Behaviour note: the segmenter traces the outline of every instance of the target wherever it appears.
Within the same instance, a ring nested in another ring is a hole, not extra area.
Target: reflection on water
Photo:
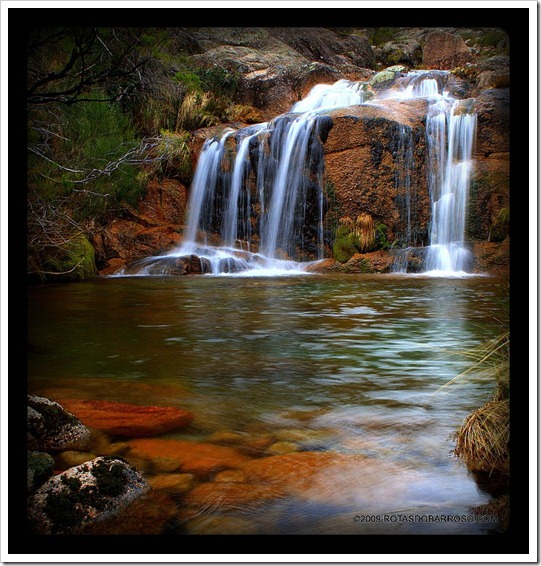
[[[506,288],[495,278],[440,279],[391,275],[309,276],[279,278],[232,278],[197,276],[180,278],[116,278],[35,288],[29,291],[29,390],[61,399],[73,397],[182,407],[195,413],[194,424],[158,439],[226,446],[244,458],[210,474],[196,474],[188,490],[168,501],[171,507],[165,527],[175,533],[485,533],[491,526],[471,521],[470,508],[489,500],[452,455],[452,435],[466,415],[490,397],[493,384],[470,377],[436,391],[468,366],[463,351],[499,334]],[[150,451],[144,456],[139,448],[137,463],[152,480],[158,472]],[[436,515],[454,516],[453,521],[427,522],[418,518]],[[123,449],[128,457],[137,453],[129,441]]]

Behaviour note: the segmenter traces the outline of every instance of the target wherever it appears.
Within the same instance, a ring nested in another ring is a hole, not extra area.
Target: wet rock
[[[475,271],[478,273],[488,273],[503,277],[509,277],[510,255],[510,241],[508,237],[502,242],[481,242],[474,244],[473,249],[475,260]]]
[[[27,395],[27,429],[31,448],[46,452],[73,449],[84,449],[87,445],[91,436],[90,430],[77,418],[66,410],[58,403],[47,398],[34,395]]]
[[[178,494],[190,491],[193,487],[195,482],[195,478],[193,474],[178,474],[172,473],[170,474],[164,474],[153,476],[148,478],[148,482],[152,489],[165,491],[170,494]]]
[[[267,448],[267,453],[270,454],[275,455],[291,453],[299,451],[299,445],[293,442],[287,441],[280,441],[274,443]]]
[[[92,243],[97,253],[97,263],[100,275],[110,275],[115,273],[111,268],[112,260],[115,260],[114,264],[117,269],[119,265],[124,266],[136,258],[143,258],[153,254],[158,250],[167,250],[181,244],[181,228],[165,224],[149,226],[145,221],[136,216],[130,218],[115,219],[107,225],[106,229],[96,235]]]
[[[158,406],[145,406],[97,400],[61,400],[62,404],[81,419],[89,427],[107,432],[109,435],[137,438],[157,435],[187,426],[193,421],[193,414],[188,411],[174,407]]]
[[[307,268],[307,272],[320,273],[331,273],[335,272],[342,271],[342,264],[339,262],[331,258],[328,258],[323,260],[311,263]]]
[[[31,530],[38,534],[75,534],[82,531],[86,526],[119,513],[121,509],[150,489],[140,473],[120,458],[99,457],[91,461],[68,470],[50,479],[31,495],[28,501],[28,521]]]
[[[382,251],[373,252],[353,255],[344,266],[346,271],[350,273],[387,273],[391,271],[394,261],[394,256],[388,252]]]
[[[238,445],[243,443],[247,438],[246,434],[237,433],[233,431],[224,430],[222,431],[216,431],[206,438],[206,442],[218,444],[229,445]]]
[[[303,429],[284,429],[275,432],[276,437],[283,441],[294,443],[300,448],[304,450],[315,450],[328,447],[328,445],[336,435],[335,431],[323,429],[313,429],[305,428]]]
[[[70,451],[65,451],[56,455],[55,460],[55,465],[58,470],[63,470],[83,464],[96,458],[98,455],[90,452]]]
[[[139,439],[130,441],[130,448],[126,456],[127,458],[134,457],[148,462],[149,467],[162,471],[180,471],[186,473],[191,473],[200,478],[204,478],[214,473],[227,469],[234,469],[239,468],[251,460],[250,457],[233,448],[205,443],[172,439]]]
[[[151,490],[134,501],[115,516],[106,518],[85,528],[84,535],[156,535],[167,534],[167,528],[170,521],[174,520],[179,511],[175,500],[162,490]]]
[[[183,527],[185,534],[200,535],[244,535],[255,534],[259,531],[257,525],[252,521],[246,519],[224,515],[213,515],[209,516],[199,516],[191,518],[183,523]]]
[[[478,116],[478,125],[475,151],[476,157],[488,156],[495,153],[500,153],[509,152],[510,148],[510,93],[509,88],[486,89],[476,96],[475,106]]]
[[[108,224],[105,229],[96,232],[92,242],[96,252],[96,261],[102,275],[110,275],[137,257],[144,257],[151,254],[160,249],[167,249],[179,244],[181,240],[182,224],[185,213],[187,201],[187,187],[177,179],[165,178],[160,180],[152,179],[147,183],[145,195],[135,208],[125,207],[124,217]]]
[[[430,202],[425,165],[426,148],[425,123],[427,109],[426,100],[379,101],[377,106],[368,105],[354,106],[330,111],[333,125],[325,145],[325,167],[327,183],[334,188],[335,214],[339,217],[356,218],[360,212],[371,215],[375,223],[385,225],[387,241],[392,242],[403,237],[404,196],[397,188],[396,171],[401,159],[400,136],[402,131],[411,144],[415,158],[409,172],[410,186],[415,188],[408,197],[413,222],[411,233],[426,234],[430,215]]]
[[[254,456],[259,456],[264,454],[269,446],[277,440],[273,435],[265,435],[255,436],[249,439],[244,442],[240,449],[247,454]]]
[[[370,79],[369,84],[373,89],[380,90],[389,88],[396,78],[407,71],[406,67],[402,65],[394,65],[379,72]]]
[[[226,470],[219,473],[214,477],[214,482],[240,483],[245,482],[246,478],[244,473],[240,470]]]
[[[317,498],[329,493],[329,489],[336,489],[337,483],[353,473],[360,474],[366,459],[362,457],[331,452],[295,452],[297,453],[279,455],[256,459],[248,463],[241,468],[249,482],[258,483],[276,487],[288,494],[304,498]]]
[[[248,511],[265,505],[268,501],[286,496],[282,486],[260,483],[210,482],[198,485],[184,497],[183,501],[185,505],[203,508],[207,513],[213,510],[242,511]]]
[[[27,454],[27,489],[28,493],[34,491],[53,475],[55,461],[52,456],[44,452],[34,451],[29,451]]]

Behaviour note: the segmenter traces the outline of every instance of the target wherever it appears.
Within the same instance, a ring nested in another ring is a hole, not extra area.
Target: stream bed
[[[28,289],[28,391],[56,400],[73,398],[180,407],[194,413],[191,425],[151,439],[102,438],[154,483],[153,495],[101,529],[114,534],[489,534],[495,527],[491,516],[475,516],[471,509],[491,500],[453,454],[453,435],[466,415],[490,399],[495,383],[474,374],[448,383],[471,364],[470,350],[499,335],[506,321],[507,283],[489,275],[447,278],[418,275],[331,275],[309,274],[280,277],[191,276],[179,277],[113,277],[78,283],[38,286]],[[169,470],[163,460],[176,448],[199,462],[222,458],[223,466]]]

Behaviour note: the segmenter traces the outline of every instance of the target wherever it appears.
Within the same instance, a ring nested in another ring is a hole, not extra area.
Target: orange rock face
[[[71,400],[61,400],[60,404],[77,417],[88,427],[104,431],[112,435],[137,438],[157,435],[189,425],[193,420],[193,414],[188,411],[174,407],[160,406],[144,406],[97,400],[86,400],[75,399]]]
[[[170,471],[175,470],[193,474],[201,478],[226,469],[238,469],[252,459],[233,448],[211,444],[172,439],[138,439],[130,442],[127,456],[150,461],[156,468],[165,467]]]

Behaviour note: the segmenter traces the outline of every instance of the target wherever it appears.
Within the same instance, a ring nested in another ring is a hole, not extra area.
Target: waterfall
[[[206,140],[201,151],[190,192],[183,244],[166,254],[144,259],[131,268],[139,274],[170,274],[177,258],[199,258],[202,271],[214,274],[232,273],[243,274],[255,272],[259,274],[294,273],[304,272],[306,257],[323,258],[323,198],[322,181],[324,151],[319,137],[321,125],[325,122],[324,112],[328,109],[364,103],[364,84],[340,79],[332,85],[316,85],[305,98],[292,106],[291,110],[268,123],[262,123],[237,130],[228,127],[220,137]],[[224,165],[227,155],[226,146],[234,135],[237,152],[229,171]],[[257,244],[252,243],[253,225],[257,226]]]
[[[140,274],[165,274],[179,272],[197,272],[195,264],[200,263],[199,271],[204,273],[271,274],[305,272],[307,260],[323,258],[324,242],[323,144],[332,121],[325,113],[331,109],[362,104],[377,104],[379,99],[425,98],[427,102],[426,132],[427,150],[427,180],[431,202],[430,245],[424,248],[407,247],[397,254],[394,271],[407,272],[410,255],[415,257],[418,265],[423,263],[427,272],[462,274],[471,268],[471,254],[464,243],[466,213],[476,126],[476,117],[472,100],[457,101],[444,91],[449,71],[413,71],[401,78],[400,89],[379,93],[373,102],[365,102],[366,83],[340,80],[330,85],[316,84],[304,99],[292,105],[291,110],[268,122],[237,129],[227,127],[220,135],[207,140],[201,150],[192,183],[182,244],[164,255],[150,257],[135,263],[129,272]],[[397,130],[395,189],[403,229],[399,237],[401,245],[412,246],[419,244],[419,229],[415,221],[416,185],[411,182],[416,156],[412,127],[399,123]]]
[[[436,275],[441,274],[461,275],[471,271],[472,255],[465,243],[466,215],[473,163],[472,159],[477,120],[472,99],[463,101],[454,99],[442,89],[441,80],[446,74],[442,72],[412,72],[412,77],[406,87],[397,97],[402,98],[422,97],[427,99],[426,137],[428,150],[427,167],[427,178],[431,203],[430,244],[425,251],[414,248],[407,248],[397,255],[394,268],[394,272],[406,272],[409,259],[423,257],[425,272]],[[406,213],[409,222],[411,212],[408,199]]]
[[[430,104],[427,119],[427,133],[429,144],[429,188],[432,206],[432,215],[430,233],[430,244],[426,260],[426,269],[430,272],[467,272],[471,269],[472,257],[464,242],[467,204],[472,167],[472,153],[476,127],[476,115],[467,111],[459,102],[442,99]]]
[[[189,213],[185,235],[186,247],[196,242],[197,236],[197,232],[203,219],[211,217],[214,199],[214,189],[216,185],[223,157],[224,150],[226,139],[236,131],[228,127],[223,133],[221,139],[211,138],[205,142],[201,151],[199,159],[199,165],[196,169],[192,185],[188,207]]]

